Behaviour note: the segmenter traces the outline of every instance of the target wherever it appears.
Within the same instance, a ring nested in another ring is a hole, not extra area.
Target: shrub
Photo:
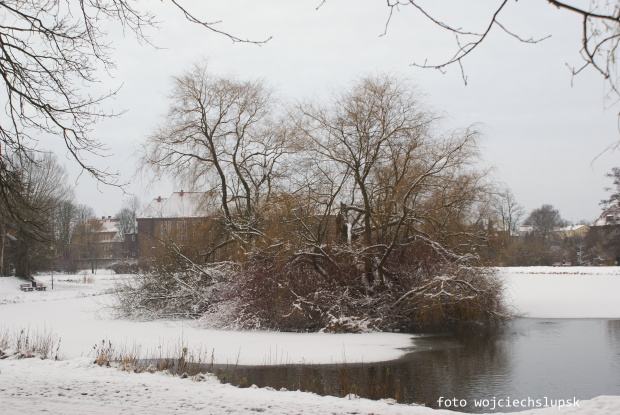
[[[141,268],[137,261],[133,260],[121,260],[123,261],[118,261],[111,264],[106,268],[113,271],[116,274],[135,274],[140,272]]]
[[[199,267],[194,265],[178,268],[155,264],[150,269],[142,271],[135,275],[131,275],[119,282],[115,290],[118,299],[117,308],[121,316],[137,319],[180,318],[200,318],[208,309],[212,305],[222,300],[222,292],[227,291],[229,286],[228,281],[235,276],[235,267],[225,263]]]
[[[155,349],[143,352],[141,346],[134,344],[130,346],[123,344],[117,345],[108,340],[103,340],[94,346],[91,352],[94,358],[94,363],[100,366],[115,367],[119,370],[138,373],[147,372],[151,373],[163,372],[184,378],[191,376],[198,380],[205,377],[199,375],[206,367],[209,371],[213,369],[214,351],[209,354],[208,350],[200,348],[196,349],[190,349],[182,337],[176,345],[160,346]]]
[[[382,330],[410,330],[463,327],[495,324],[509,318],[510,314],[503,303],[503,286],[492,268],[459,266],[427,256],[418,261],[395,258],[390,267],[392,274],[389,279],[373,290],[367,290],[350,255],[336,249],[330,265],[327,260],[317,264],[304,260],[281,263],[275,261],[255,259],[236,275],[232,287],[223,292],[223,301],[208,308],[202,319],[205,325],[229,329],[264,329],[288,331],[360,332]]]
[[[0,332],[0,358],[7,357],[13,355],[19,358],[30,358],[37,357],[44,359],[61,360],[60,349],[61,339],[50,332],[45,331],[41,333],[37,331],[32,332],[28,329],[23,329],[12,332],[3,328]]]

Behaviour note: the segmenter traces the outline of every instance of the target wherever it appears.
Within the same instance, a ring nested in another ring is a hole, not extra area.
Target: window
[[[186,225],[184,221],[178,221],[177,224],[177,237],[179,241],[184,241],[186,238]]]
[[[163,221],[162,224],[162,231],[164,235],[169,235],[171,230],[171,221],[167,220],[169,221]]]

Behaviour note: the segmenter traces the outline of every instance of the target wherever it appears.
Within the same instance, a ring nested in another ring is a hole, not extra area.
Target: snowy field
[[[537,318],[620,318],[620,267],[515,267],[501,269],[502,276],[506,282],[506,296],[509,302],[515,309],[526,317]]]
[[[200,382],[157,374],[131,374],[96,366],[90,353],[94,345],[104,340],[130,347],[137,344],[145,351],[162,347],[167,350],[182,344],[191,348],[212,351],[217,362],[235,364],[368,362],[394,359],[416,346],[415,337],[407,334],[381,333],[352,335],[257,332],[226,332],[193,328],[190,321],[133,322],[114,319],[110,306],[114,297],[109,294],[119,276],[99,272],[89,283],[87,275],[54,275],[54,291],[49,275],[36,278],[49,286],[46,292],[21,292],[16,278],[0,278],[0,329],[12,331],[25,328],[33,332],[52,332],[61,338],[61,352],[67,360],[59,362],[36,359],[0,359],[0,414],[40,413],[64,414],[165,413],[245,414],[260,412],[270,414],[340,414],[348,413],[371,414],[432,414],[455,413],[426,408],[357,399],[348,400],[296,392],[279,392],[262,389],[239,389],[208,378]],[[565,268],[531,267],[527,268],[503,268],[500,273],[506,282],[508,299],[518,312],[530,317],[553,318],[620,318],[620,269],[613,267],[577,267]],[[620,397],[599,397],[588,402],[580,401],[579,407],[534,409],[520,414],[620,414]]]

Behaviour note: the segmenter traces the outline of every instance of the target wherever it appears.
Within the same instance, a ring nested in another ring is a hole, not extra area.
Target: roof
[[[583,228],[589,228],[589,226],[587,225],[572,225],[564,227],[563,227],[556,230],[556,231],[567,232],[576,231]]]
[[[613,205],[606,209],[605,209],[598,219],[594,223],[595,226],[601,226],[619,224],[620,222],[620,206],[616,205]]]
[[[164,198],[158,197],[151,202],[143,212],[142,217],[148,218],[151,217],[170,218],[181,217],[204,217],[213,214],[216,210],[216,204],[213,197],[213,192],[182,192],[175,192],[168,198]]]
[[[162,217],[162,208],[165,203],[168,199],[159,197],[152,200],[146,207],[142,213],[141,217]]]
[[[78,219],[72,220],[72,226],[84,225],[87,227],[83,230],[89,233],[98,234],[100,238],[107,238],[105,239],[99,239],[98,242],[117,242],[121,240],[117,226],[119,222],[118,218],[106,217],[102,217],[101,219],[97,218]]]
[[[118,232],[117,223],[118,223],[118,219],[113,218],[109,218],[107,219],[101,219],[101,224],[102,224],[101,228],[98,232],[114,232],[114,233]]]

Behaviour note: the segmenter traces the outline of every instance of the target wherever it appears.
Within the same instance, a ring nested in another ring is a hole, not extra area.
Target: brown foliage
[[[356,331],[481,324],[502,319],[499,285],[490,280],[490,273],[474,268],[479,262],[478,247],[483,247],[488,239],[488,229],[476,222],[475,214],[489,189],[486,171],[476,168],[478,132],[472,127],[443,134],[437,133],[437,118],[420,100],[417,91],[408,81],[389,75],[365,76],[351,87],[337,92],[325,103],[301,103],[280,122],[273,96],[265,84],[213,76],[199,66],[175,80],[174,99],[166,125],[152,135],[144,149],[143,164],[159,175],[170,171],[194,185],[215,184],[220,212],[199,245],[210,254],[187,254],[182,246],[162,244],[155,273],[160,285],[174,292],[187,292],[187,284],[208,297],[193,306],[204,313],[204,323],[229,328],[261,328],[302,331],[309,330]],[[230,263],[231,274],[224,280],[201,280],[202,268],[216,266]],[[192,286],[194,277],[205,286]]]

